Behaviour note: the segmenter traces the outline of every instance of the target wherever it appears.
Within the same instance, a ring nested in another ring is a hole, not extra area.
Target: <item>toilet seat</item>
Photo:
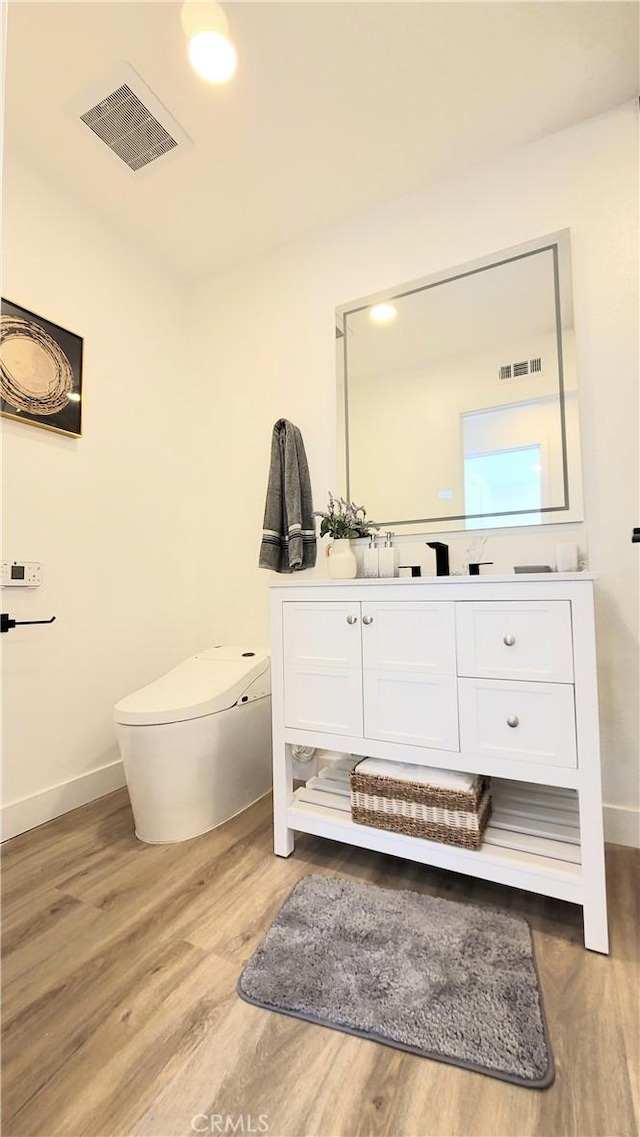
[[[265,650],[225,645],[209,649],[192,656],[160,678],[120,700],[115,707],[115,721],[120,724],[139,726],[167,724],[204,717],[233,707],[256,679],[269,670],[269,653]],[[264,693],[269,693],[270,688],[267,684]]]

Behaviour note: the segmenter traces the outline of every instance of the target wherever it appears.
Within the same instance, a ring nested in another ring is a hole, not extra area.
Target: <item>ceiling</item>
[[[68,186],[129,239],[151,249],[185,278],[195,278],[246,259],[395,197],[424,188],[470,167],[619,105],[638,94],[638,4],[613,0],[561,2],[401,2],[231,2],[225,6],[240,59],[237,75],[226,87],[207,86],[188,68],[177,3],[33,2],[9,0],[6,81],[6,143],[63,188]],[[194,141],[193,149],[137,177],[99,143],[67,108],[123,59],[130,63]]]
[[[370,306],[346,315],[346,357],[350,382],[377,375],[393,377],[403,372],[417,372],[452,359],[463,359],[462,368],[469,367],[484,353],[496,352],[496,369],[509,349],[518,344],[523,356],[537,353],[541,336],[555,339],[556,317],[553,255],[548,248],[533,255],[503,263],[490,264],[480,272],[453,278],[391,298],[397,315],[386,324],[372,321]],[[565,288],[561,309],[564,314],[563,327],[572,325],[572,307]]]

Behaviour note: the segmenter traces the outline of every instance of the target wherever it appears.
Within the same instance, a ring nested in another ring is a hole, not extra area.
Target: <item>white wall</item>
[[[4,495],[4,559],[34,559],[43,563],[44,582],[38,590],[3,589],[2,607],[20,620],[57,615],[52,627],[17,628],[2,637],[4,672],[4,833],[10,835],[122,783],[112,719],[113,703],[201,646],[195,618],[195,597],[189,581],[190,545],[196,538],[194,484],[198,481],[188,431],[195,408],[185,398],[188,375],[185,286],[111,233],[77,201],[43,181],[36,172],[7,155],[4,191],[3,296],[85,337],[83,437],[78,440],[3,419]]]
[[[638,774],[638,549],[630,544],[631,525],[638,524],[638,327],[637,266],[638,168],[637,107],[634,103],[517,151],[431,191],[398,200],[203,283],[193,292],[194,384],[217,411],[220,425],[201,431],[202,445],[208,440],[212,485],[225,490],[224,508],[212,511],[219,531],[202,533],[200,595],[211,579],[223,603],[212,602],[205,625],[211,638],[266,637],[268,573],[256,567],[273,421],[284,415],[302,429],[312,473],[316,508],[323,506],[328,488],[337,489],[334,311],[337,305],[567,227],[571,230],[578,370],[580,386],[585,502],[591,568],[598,572],[598,635],[605,794],[610,837],[637,842]],[[562,526],[489,539],[483,556],[509,571],[514,563],[551,562],[556,541],[575,537]],[[452,541],[454,565],[461,560],[469,543],[469,534]],[[314,575],[326,575],[321,562]]]

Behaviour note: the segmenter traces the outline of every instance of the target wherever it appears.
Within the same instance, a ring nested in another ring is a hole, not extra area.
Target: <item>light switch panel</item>
[[[18,561],[2,561],[0,583],[1,587],[36,587],[41,584],[42,576],[42,567],[40,562]]]

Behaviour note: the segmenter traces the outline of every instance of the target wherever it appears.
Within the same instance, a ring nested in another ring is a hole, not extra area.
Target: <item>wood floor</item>
[[[580,912],[574,906],[302,835],[288,861],[271,855],[270,801],[262,801],[217,831],[178,846],[146,846],[136,841],[126,792],[122,790],[6,843],[3,857],[4,979],[3,1107],[5,1136],[125,1137],[233,1133],[289,1137],[353,1137],[357,1135],[495,1137],[624,1137],[638,1134],[638,852],[610,846],[607,860],[612,954],[609,959],[583,950]],[[557,1074],[555,1084],[546,1091],[531,1091],[252,1007],[235,995],[237,976],[296,880],[309,872],[326,873],[507,907],[531,920]]]

